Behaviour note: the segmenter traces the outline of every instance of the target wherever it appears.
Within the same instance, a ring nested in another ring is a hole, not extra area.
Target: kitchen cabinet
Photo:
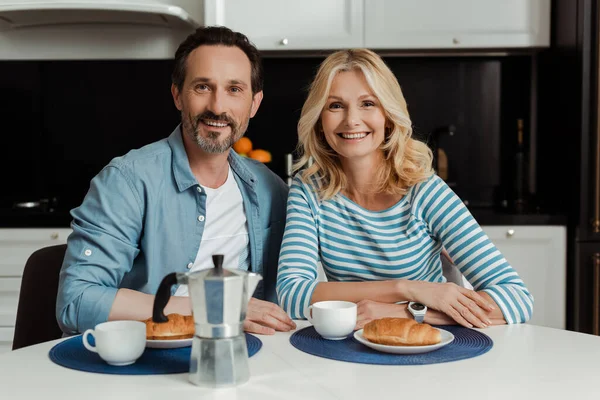
[[[436,49],[546,47],[550,46],[550,0],[387,0],[309,0],[284,2],[276,0],[204,0],[204,21],[206,25],[221,25],[246,34],[260,50],[311,50],[365,47],[376,49]]]
[[[517,272],[534,297],[534,310],[533,315],[529,323],[536,325],[562,329],[566,329],[566,227],[562,226],[482,226],[483,230]]]
[[[550,43],[550,0],[451,0],[365,0],[365,46],[374,49],[429,49],[478,48],[548,47]]]
[[[37,228],[33,229],[0,229],[0,353],[12,350],[12,344],[22,275],[27,260],[32,253],[43,247],[66,243],[67,238],[72,230],[67,228]]]
[[[562,226],[481,226],[483,230],[523,280],[525,284],[534,297],[534,313],[529,323],[537,325],[561,329],[566,329],[566,252],[567,236],[566,227]],[[318,268],[318,281],[327,281],[320,262]],[[472,287],[463,276],[463,286],[472,290]]]
[[[269,0],[204,0],[205,10],[204,21],[206,25],[221,25],[243,33],[261,50],[305,50],[334,49],[350,47],[363,47],[363,0],[313,0],[291,1]]]
[[[202,1],[196,0],[105,0],[100,1],[78,0],[61,1],[57,0],[0,0],[0,59],[5,60],[88,60],[111,59],[121,60],[138,59],[172,59],[178,45],[192,31],[201,25],[203,13]]]
[[[597,240],[587,242],[577,242],[575,245],[575,265],[576,267],[574,276],[573,301],[575,303],[571,308],[573,311],[572,322],[577,331],[590,334],[600,335],[600,244]]]

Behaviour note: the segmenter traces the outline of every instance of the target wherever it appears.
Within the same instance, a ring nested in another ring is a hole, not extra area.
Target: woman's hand
[[[461,325],[471,328],[472,327],[485,328],[493,323],[486,314],[494,310],[494,306],[483,297],[474,291],[459,286],[453,283],[435,283],[419,281],[413,281],[414,285],[411,291],[415,300],[424,304],[430,308],[444,313]]]
[[[386,317],[405,318],[410,318],[405,304],[398,304],[382,303],[370,300],[363,300],[357,303],[357,323],[355,329],[362,329],[364,325],[373,320]]]

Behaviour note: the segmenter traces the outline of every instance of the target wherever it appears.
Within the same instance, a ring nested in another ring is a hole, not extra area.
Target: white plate
[[[186,338],[188,339],[165,340],[146,340],[146,348],[168,349],[177,348],[188,347],[192,345],[193,338]]]
[[[354,338],[361,343],[375,350],[388,353],[397,354],[417,354],[429,352],[436,350],[449,344],[454,340],[454,335],[446,330],[437,328],[441,334],[441,339],[440,343],[434,345],[418,346],[395,346],[372,343],[363,336],[363,329],[354,332]]]

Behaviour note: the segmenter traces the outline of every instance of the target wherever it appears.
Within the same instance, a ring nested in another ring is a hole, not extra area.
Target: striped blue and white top
[[[326,201],[320,201],[315,192],[313,183],[304,182],[297,175],[291,185],[287,207],[287,220],[280,254],[276,289],[280,305],[293,318],[306,318],[307,309],[317,282],[317,262],[321,261],[328,281],[359,281],[403,279],[445,282],[440,256],[443,247],[475,290],[487,292],[498,305],[508,323],[525,322],[531,318],[533,307],[533,298],[516,272],[488,238],[457,195],[436,174],[426,181],[413,186],[397,204],[383,211],[372,211],[362,208],[340,193]]]

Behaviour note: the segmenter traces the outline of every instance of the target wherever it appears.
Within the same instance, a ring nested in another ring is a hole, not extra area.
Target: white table
[[[131,400],[230,399],[288,400],[337,399],[351,400],[406,399],[578,399],[600,399],[600,337],[524,324],[520,325],[491,327],[482,331],[494,340],[494,347],[487,353],[479,357],[447,363],[419,366],[384,366],[348,363],[313,356],[295,349],[289,342],[290,333],[278,333],[273,336],[260,336],[264,346],[250,361],[251,377],[248,383],[233,389],[203,389],[189,383],[186,374],[135,376],[96,374],[67,369],[52,363],[48,357],[48,352],[59,340],[32,346],[0,355],[0,399],[70,399],[85,400],[122,398]],[[297,321],[299,329],[308,325],[307,321]]]

